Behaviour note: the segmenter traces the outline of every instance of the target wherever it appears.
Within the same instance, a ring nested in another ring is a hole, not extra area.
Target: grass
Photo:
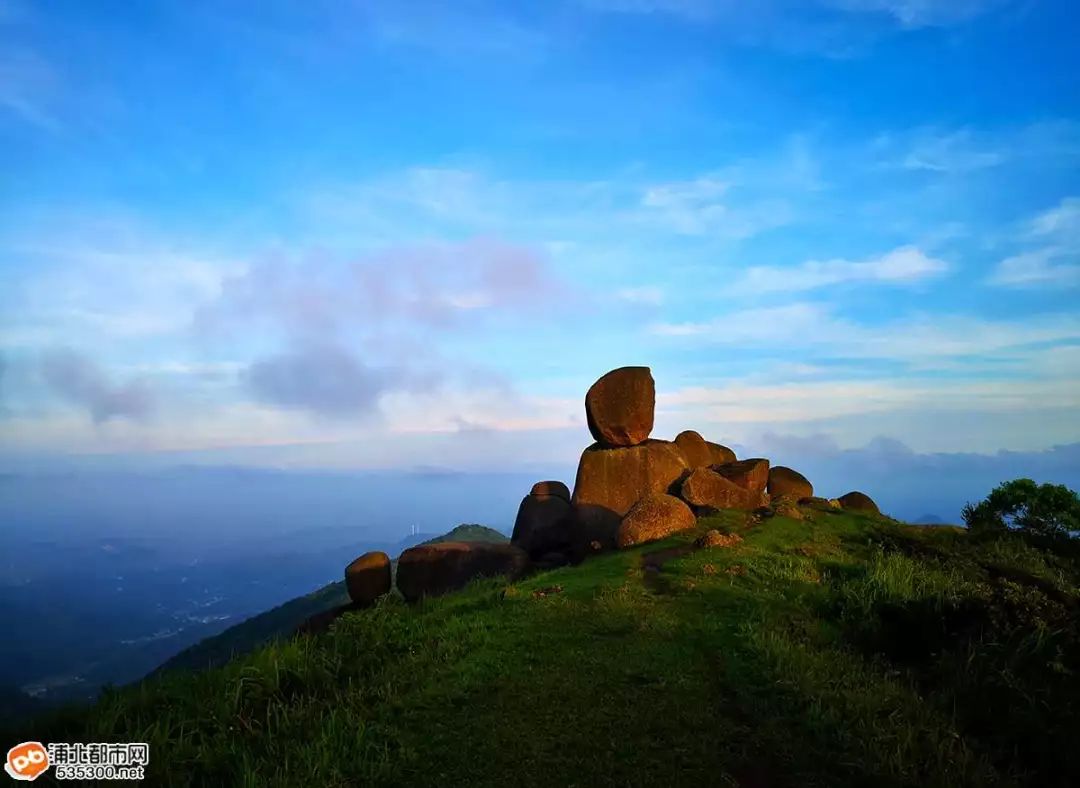
[[[905,527],[877,518],[815,512],[813,522],[776,518],[747,529],[736,513],[723,513],[670,540],[533,576],[515,584],[490,579],[411,608],[392,596],[371,610],[345,615],[324,635],[281,641],[209,671],[165,673],[136,686],[108,692],[93,709],[44,718],[30,734],[44,741],[148,741],[151,746],[150,782],[155,785],[498,786],[620,786],[1067,785],[1080,783],[1080,763],[1073,745],[1079,727],[1076,563],[1013,541],[979,542],[958,529]],[[733,547],[694,551],[668,561],[657,578],[641,571],[642,554],[688,544],[708,527],[741,531],[745,540]]]

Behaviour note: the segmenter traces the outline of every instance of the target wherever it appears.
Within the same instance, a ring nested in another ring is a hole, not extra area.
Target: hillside
[[[233,657],[248,653],[275,638],[287,637],[312,616],[350,602],[343,580],[329,584],[307,595],[289,601],[270,610],[252,617],[214,636],[204,639],[174,656],[155,669],[154,674],[176,669],[200,669],[223,664]],[[507,542],[506,536],[495,530],[479,524],[461,524],[444,534],[419,542],[425,544],[449,541]]]
[[[211,671],[170,673],[106,695],[93,709],[44,720],[19,736],[50,741],[149,741],[151,782],[163,785],[736,785],[1064,785],[1080,781],[1074,731],[1080,729],[1077,563],[1010,537],[984,542],[955,527],[920,528],[848,513],[806,512],[815,519],[801,522],[777,517],[754,526],[740,513],[724,512],[662,542],[600,555],[580,565],[537,574],[511,585],[492,579],[412,607],[391,596],[372,609],[345,615],[325,634],[279,642]],[[693,540],[708,527],[742,535],[735,546],[693,549]]]

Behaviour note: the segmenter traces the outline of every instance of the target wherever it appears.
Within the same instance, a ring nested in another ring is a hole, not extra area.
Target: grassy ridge
[[[659,574],[642,572],[642,554],[691,542],[695,532],[516,582],[479,581],[462,592],[409,607],[396,598],[343,618],[324,636],[283,641],[205,673],[171,673],[107,695],[89,712],[51,718],[33,733],[45,741],[148,740],[153,784],[178,785],[867,785],[1077,784],[1080,774],[1074,739],[1080,723],[1075,666],[1080,663],[1076,563],[1011,540],[980,543],[957,529],[903,527],[878,519],[817,512],[812,523],[776,518],[747,531],[737,547],[694,551],[667,563]],[[698,526],[742,531],[742,516],[727,512]]]

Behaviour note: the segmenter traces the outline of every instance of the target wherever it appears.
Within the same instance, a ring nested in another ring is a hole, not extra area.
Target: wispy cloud
[[[61,126],[48,100],[56,91],[57,77],[54,70],[44,58],[25,48],[0,46],[0,110],[5,111],[10,115],[39,129],[52,133],[59,131]]]
[[[941,274],[949,268],[943,260],[928,256],[918,248],[909,246],[895,249],[876,258],[860,261],[837,259],[822,261],[812,260],[792,267],[756,266],[747,268],[741,279],[737,279],[726,293],[730,295],[804,291],[842,284],[869,283],[900,285],[916,283]]]
[[[619,299],[633,304],[660,305],[665,299],[665,295],[662,288],[654,286],[640,286],[638,287],[629,287],[618,290],[615,295]]]
[[[698,337],[711,344],[764,349],[782,347],[790,351],[798,348],[809,358],[841,358],[891,360],[911,363],[938,360],[971,358],[1044,343],[1080,343],[1080,318],[1072,314],[1047,315],[1027,320],[996,320],[959,316],[921,316],[867,324],[837,316],[830,307],[816,303],[795,303],[784,306],[737,310],[704,322],[654,323],[648,329],[655,335],[673,337]]]
[[[997,166],[1007,160],[1005,151],[979,146],[970,130],[965,129],[951,132],[924,132],[902,160],[902,167],[911,170],[924,170],[941,173],[965,173]]]
[[[854,12],[867,13],[883,13],[892,17],[905,28],[913,28],[951,25],[967,21],[993,9],[1007,4],[1011,0],[823,0],[825,5]]]
[[[1063,199],[1056,207],[1039,214],[1030,221],[1020,238],[1029,244],[1038,243],[1038,247],[1007,257],[997,264],[987,281],[992,285],[1007,287],[1071,287],[1080,285],[1080,198],[1071,197]]]

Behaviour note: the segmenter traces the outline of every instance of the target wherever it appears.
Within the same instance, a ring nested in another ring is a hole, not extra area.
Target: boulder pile
[[[510,544],[448,542],[416,546],[403,552],[398,561],[396,586],[408,602],[460,588],[475,578],[502,575],[515,580],[533,568],[551,568],[582,560],[589,552],[635,546],[695,527],[696,516],[723,510],[755,512],[755,520],[776,515],[802,520],[802,509],[880,514],[877,505],[865,494],[854,490],[837,499],[815,498],[813,485],[801,473],[784,466],[771,466],[767,458],[738,459],[730,448],[707,440],[696,430],[683,430],[671,441],[651,438],[655,412],[655,383],[648,367],[620,367],[600,377],[585,395],[586,420],[594,442],[581,453],[572,492],[561,480],[536,482],[519,506]],[[367,606],[391,589],[391,564],[385,552],[362,554],[345,569],[346,584],[354,606]],[[705,546],[733,544],[738,537],[708,536]]]

